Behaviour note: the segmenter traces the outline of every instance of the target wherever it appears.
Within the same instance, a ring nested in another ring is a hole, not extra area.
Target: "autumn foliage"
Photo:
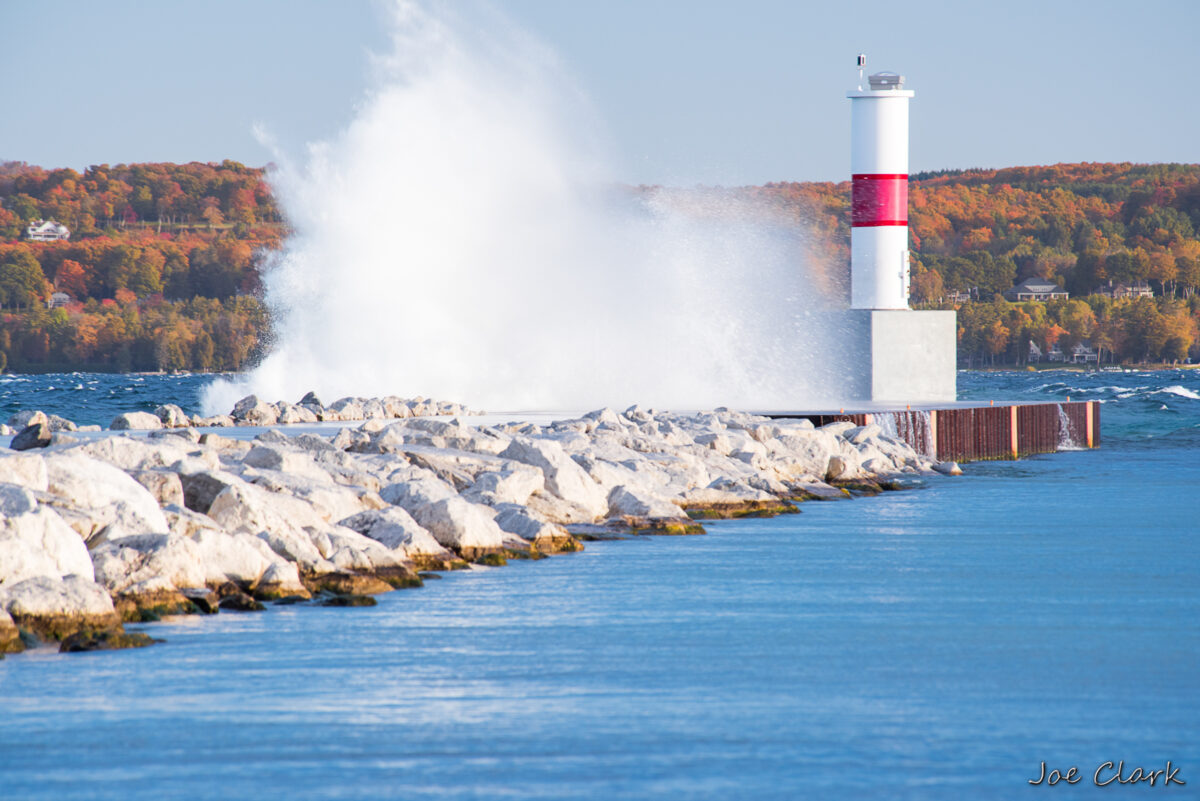
[[[1082,163],[994,170],[959,170],[912,175],[910,180],[909,209],[913,303],[918,306],[959,309],[959,356],[968,364],[1024,362],[1031,341],[1044,351],[1060,337],[1069,345],[1087,341],[1107,359],[1117,361],[1173,361],[1197,357],[1197,322],[1200,312],[1200,165],[1159,164],[1151,165]],[[780,205],[810,230],[817,251],[834,255],[834,264],[849,270],[849,184],[786,184],[753,187],[744,190]],[[1067,302],[1010,304],[999,295],[1030,276],[1049,279],[1072,293]],[[1155,297],[1112,300],[1096,293],[1118,285],[1148,284]],[[951,302],[952,292],[971,299]]]
[[[262,262],[279,244],[284,230],[262,171],[227,161],[221,164],[144,164],[92,167],[81,174],[69,169],[48,170],[19,163],[0,164],[0,353],[11,369],[157,370],[161,369],[237,370],[258,352],[268,329],[267,315],[259,299]],[[24,228],[35,219],[54,219],[71,229],[68,241],[27,242]],[[47,303],[53,293],[64,293],[66,304],[49,310]]]
[[[140,164],[49,170],[20,163],[0,163],[0,367],[30,371],[57,369],[134,370],[172,369],[235,370],[246,366],[262,350],[270,324],[261,299],[261,274],[272,252],[279,247],[286,230],[262,170],[227,161],[220,164]],[[1200,165],[1081,164],[922,173],[911,177],[909,209],[913,305],[958,310],[960,358],[967,364],[1022,363],[1034,345],[1044,350],[1086,342],[1111,361],[1174,361],[1197,357],[1200,303]],[[754,204],[797,226],[803,257],[825,289],[848,286],[850,182],[834,183],[780,183],[713,191]],[[1019,281],[1034,276],[1053,280],[1071,293],[1070,301],[1012,304],[1000,295]],[[72,231],[68,241],[32,242],[25,239],[25,226],[35,219],[57,220]],[[1144,282],[1154,297],[1114,300],[1096,293]],[[47,308],[53,294],[66,303]]]

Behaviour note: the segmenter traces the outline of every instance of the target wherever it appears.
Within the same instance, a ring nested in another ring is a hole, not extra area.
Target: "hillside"
[[[914,174],[910,180],[909,209],[914,305],[959,309],[959,354],[964,363],[1023,363],[1031,341],[1046,353],[1056,344],[1064,349],[1088,341],[1104,358],[1135,362],[1180,360],[1197,357],[1197,320],[1200,315],[1200,165],[1082,164]],[[849,265],[849,184],[772,184],[745,190],[778,204],[816,233],[818,250],[834,253],[838,264]],[[998,296],[1025,278],[1046,278],[1072,293],[1068,301],[1006,303]],[[1155,297],[1114,299],[1098,293],[1114,286],[1147,283]]]
[[[0,164],[0,367],[28,371],[56,369],[125,370],[187,369],[235,370],[247,365],[268,331],[267,315],[259,299],[261,262],[267,252],[278,247],[284,229],[261,170],[227,161],[221,164],[142,164],[92,167],[81,174],[69,169],[48,170],[19,163]],[[68,227],[69,240],[30,241],[25,230],[35,220],[53,220]],[[46,308],[55,291],[61,308]]]
[[[264,344],[270,324],[260,299],[263,262],[279,246],[286,229],[261,170],[228,161],[218,164],[141,164],[50,170],[18,163],[0,164],[0,365],[23,371],[58,369],[125,370],[183,369],[236,371],[251,362]],[[1043,352],[1087,342],[1107,361],[1171,361],[1196,358],[1200,310],[1200,165],[1081,164],[914,174],[909,185],[914,305],[959,309],[959,353],[965,364],[1025,362],[1032,343]],[[804,254],[831,283],[844,282],[849,260],[849,182],[836,183],[778,183],[718,191],[766,202],[806,232]],[[1031,276],[1045,278],[1072,293],[1068,301],[1007,303],[999,295]],[[26,228],[36,220],[53,220],[70,230],[69,240],[30,241]],[[1146,284],[1152,297],[1111,297],[1113,287]]]

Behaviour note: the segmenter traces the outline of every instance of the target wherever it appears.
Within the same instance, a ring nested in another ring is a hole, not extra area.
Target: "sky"
[[[1195,35],[1200,29],[1200,4],[1192,0],[944,2],[807,3],[796,0],[491,0],[461,0],[447,4],[462,25],[486,27],[502,16],[555,52],[566,76],[590,100],[614,154],[614,181],[678,185],[845,180],[849,169],[849,91],[856,83],[855,56],[866,52],[869,71],[900,71],[916,94],[911,106],[910,171],[1087,161],[1200,162],[1200,103],[1194,98]],[[41,0],[35,3],[0,0],[0,73],[5,76],[6,107],[0,115],[0,158],[51,167],[146,161],[238,161],[258,167],[272,158],[252,132],[262,125],[288,150],[330,137],[347,125],[371,84],[370,54],[388,50],[383,0]]]

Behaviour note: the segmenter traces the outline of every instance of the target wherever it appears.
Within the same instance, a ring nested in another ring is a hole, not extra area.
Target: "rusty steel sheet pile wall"
[[[859,426],[874,422],[907,443],[920,453],[945,461],[967,461],[1009,459],[1079,448],[1097,447],[1100,443],[1100,406],[1098,401],[1068,402],[1061,403],[1006,405],[996,405],[915,411],[911,410],[812,414],[800,413],[775,416],[806,418],[818,426],[845,420]]]

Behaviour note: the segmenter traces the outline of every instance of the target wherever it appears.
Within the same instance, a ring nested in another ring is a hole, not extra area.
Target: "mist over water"
[[[271,183],[294,232],[265,274],[266,298],[276,322],[271,352],[257,368],[235,381],[219,381],[205,391],[205,411],[224,412],[243,394],[294,401],[311,389],[327,401],[346,395],[423,395],[495,410],[590,408],[633,403],[679,409],[724,405],[760,409],[818,404],[838,397],[837,336],[821,313],[843,290],[823,285],[804,261],[804,233],[744,196],[722,191],[635,190],[619,185],[619,168],[604,146],[603,127],[550,51],[499,18],[486,35],[407,2],[393,8],[393,53],[376,60],[376,83],[348,128],[294,160],[278,152]]]

